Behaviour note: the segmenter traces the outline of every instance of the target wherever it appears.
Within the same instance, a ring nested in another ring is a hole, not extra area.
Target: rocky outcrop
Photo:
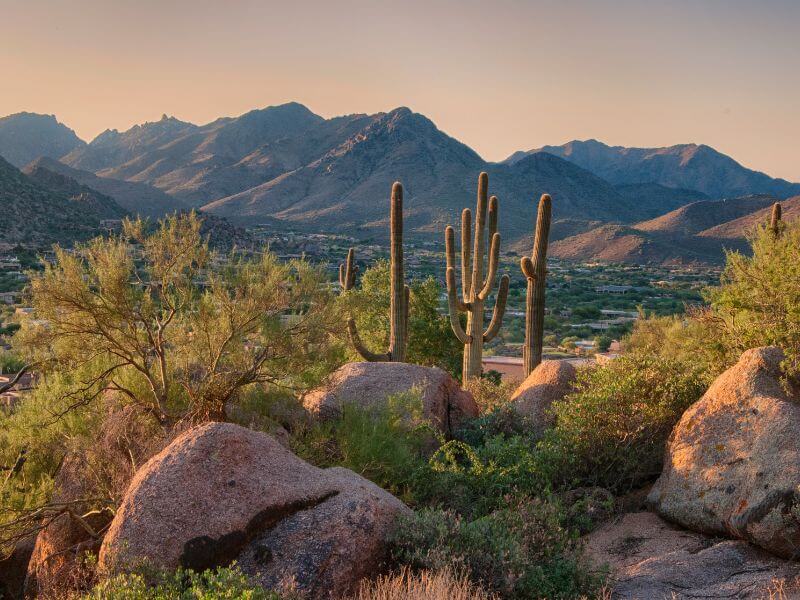
[[[30,537],[17,542],[11,554],[0,560],[0,599],[9,600],[21,600],[24,595],[24,584],[29,563],[35,543],[35,538]]]
[[[346,364],[332,374],[326,385],[307,394],[303,401],[306,408],[310,413],[324,419],[338,415],[344,406],[350,404],[366,409],[385,406],[391,396],[413,392],[420,394],[424,416],[443,432],[448,434],[454,431],[479,414],[479,409],[470,393],[462,389],[452,377],[441,369],[397,362],[355,362]]]
[[[87,554],[96,554],[100,546],[103,531],[111,521],[112,515],[107,511],[90,511],[90,503],[78,501],[91,496],[84,473],[83,460],[76,455],[70,455],[65,459],[56,478],[52,505],[65,504],[69,510],[55,517],[37,536],[29,562],[25,582],[25,595],[31,597],[52,595],[59,591],[80,587],[91,573],[83,563]]]
[[[574,366],[565,360],[545,360],[538,365],[518,387],[511,398],[511,407],[521,416],[527,419],[538,436],[554,424],[555,419],[549,410],[553,402],[560,400],[572,391],[576,378],[576,370]]]
[[[800,598],[800,589],[796,581],[800,573],[800,564],[779,559],[742,541],[721,540],[679,529],[649,512],[628,513],[616,521],[608,523],[584,538],[588,557],[599,566],[606,565],[611,569],[609,583],[612,598],[634,600],[668,600],[690,598]]]
[[[319,469],[302,461],[269,435],[227,423],[209,423],[186,431],[136,473],[100,550],[99,571],[108,574],[146,563],[156,567],[173,568],[181,566],[198,570],[226,565],[235,560],[250,578],[273,589],[289,583],[312,598],[335,598],[352,591],[362,577],[378,573],[386,556],[386,541],[400,514],[410,512],[403,502],[347,469]]]
[[[750,350],[744,353],[738,363],[720,376],[701,399],[685,412],[669,439],[663,472],[649,495],[649,503],[663,517],[696,531],[747,540],[780,556],[796,557],[800,548],[800,519],[797,510],[800,473],[800,405],[796,394],[785,391],[780,365],[784,355],[778,348],[769,347]]]

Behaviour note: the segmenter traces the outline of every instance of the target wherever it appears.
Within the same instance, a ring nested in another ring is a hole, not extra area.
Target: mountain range
[[[107,130],[87,144],[53,117],[23,113],[0,119],[0,153],[30,173],[42,167],[110,197],[127,212],[155,216],[193,207],[240,224],[267,223],[308,230],[341,232],[364,238],[386,236],[388,193],[395,179],[404,183],[407,236],[439,239],[446,224],[458,222],[462,207],[473,206],[477,176],[482,169],[489,173],[490,191],[500,198],[500,227],[507,249],[523,251],[529,244],[538,196],[547,191],[554,199],[553,254],[564,258],[667,262],[719,260],[722,246],[740,243],[733,224],[725,236],[706,235],[704,231],[763,209],[766,203],[800,194],[800,186],[746,168],[708,146],[692,144],[654,149],[612,147],[593,140],[518,152],[499,164],[486,161],[470,148],[439,130],[429,119],[406,108],[371,115],[357,114],[325,119],[294,102],[197,125],[166,116],[124,131]],[[695,223],[705,211],[718,212],[702,230]],[[704,204],[727,198],[726,204]],[[757,194],[761,199],[736,199]]]

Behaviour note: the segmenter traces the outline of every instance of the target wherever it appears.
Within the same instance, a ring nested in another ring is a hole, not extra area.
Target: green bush
[[[601,486],[615,493],[624,493],[652,479],[660,473],[666,439],[684,411],[704,393],[707,383],[702,369],[686,360],[672,360],[640,353],[631,353],[600,367],[580,371],[576,392],[553,404],[553,410],[557,420],[555,427],[547,432],[537,447],[537,467],[542,477],[556,489],[567,489],[580,486]]]
[[[432,446],[436,439],[433,429],[423,418],[420,397],[415,393],[392,396],[386,404],[366,409],[351,405],[344,406],[340,417],[332,421],[316,423],[293,437],[294,450],[299,456],[320,467],[340,466],[353,470],[385,489],[407,501],[412,501],[412,487],[417,470],[426,469],[427,461],[426,450]]]
[[[735,362],[743,351],[755,347],[777,344],[786,354],[785,368],[789,374],[800,374],[800,221],[784,223],[781,235],[776,237],[765,227],[759,227],[750,234],[752,257],[729,251],[720,286],[706,291],[706,299],[712,307],[707,322],[714,333],[709,339],[718,340],[726,350],[728,363]]]
[[[239,569],[235,567],[223,568],[197,573],[190,571],[163,572],[146,576],[139,574],[120,575],[100,583],[89,593],[83,596],[81,600],[264,600],[289,600],[290,596],[267,591],[262,588],[251,586]]]
[[[465,573],[477,584],[506,598],[574,598],[595,591],[602,580],[601,573],[593,573],[581,555],[577,538],[562,526],[563,512],[557,504],[546,500],[534,499],[510,508],[499,510],[475,520],[466,520],[454,512],[437,510],[423,510],[402,521],[392,541],[392,553],[395,560],[413,568],[432,570],[446,569]]]

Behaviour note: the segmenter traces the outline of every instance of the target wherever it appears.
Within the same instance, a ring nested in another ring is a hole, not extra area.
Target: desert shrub
[[[600,486],[617,493],[625,492],[653,478],[660,473],[666,439],[686,408],[701,397],[707,387],[704,372],[692,363],[684,360],[672,360],[640,353],[631,353],[600,367],[580,371],[575,392],[552,405],[557,421],[554,428],[546,432],[536,451],[537,470],[555,489],[582,486]]]
[[[232,253],[218,265],[200,231],[201,221],[193,214],[168,217],[153,231],[142,221],[124,221],[121,235],[110,238],[98,238],[69,252],[56,247],[54,263],[31,277],[30,290],[37,319],[26,319],[14,342],[26,360],[37,363],[41,372],[84,370],[85,376],[65,393],[72,402],[90,402],[109,389],[119,391],[152,415],[166,429],[181,421],[226,420],[227,408],[249,384],[267,383],[304,388],[316,383],[330,368],[330,337],[342,327],[335,297],[323,286],[324,275],[304,261],[281,262],[268,251],[255,259]]]
[[[15,353],[5,350],[0,349],[0,374],[5,373],[15,373],[24,367],[24,361]],[[0,334],[5,333],[0,330]],[[16,332],[16,329],[12,330]],[[10,334],[13,331],[9,331]]]
[[[465,387],[473,396],[480,409],[481,414],[488,413],[498,408],[506,406],[509,402],[511,397],[517,386],[517,382],[506,382],[493,380],[492,378],[472,378],[466,383]]]
[[[489,437],[474,446],[459,440],[451,440],[440,447],[423,468],[417,470],[413,481],[414,499],[418,505],[433,506],[452,510],[466,518],[473,519],[484,516],[508,503],[509,498],[527,497],[542,491],[542,483],[533,446],[528,438],[520,436],[507,437],[501,434]]]
[[[249,584],[246,578],[235,565],[231,568],[221,568],[198,573],[187,570],[142,574],[137,573],[117,576],[100,583],[89,593],[83,596],[81,600],[217,600],[221,599],[234,600],[289,600],[297,597],[268,591],[260,587]]]
[[[751,233],[749,239],[752,249],[752,257],[736,252],[728,252],[720,286],[707,290],[706,297],[712,307],[706,321],[727,352],[728,362],[734,362],[744,350],[759,346],[776,345],[782,348],[786,354],[785,368],[790,375],[800,373],[800,260],[800,222],[792,221],[783,225],[781,236],[775,236],[763,225]]]
[[[392,541],[392,553],[395,560],[416,569],[440,570],[449,569],[464,573],[476,584],[505,598],[573,598],[592,591],[601,583],[600,573],[593,573],[582,557],[577,538],[562,526],[563,513],[558,505],[545,500],[534,499],[508,508],[502,509],[475,520],[467,520],[451,511],[423,510],[402,521]]]
[[[497,600],[497,596],[489,593],[472,583],[467,576],[454,574],[449,568],[437,572],[425,571],[415,572],[407,568],[402,568],[399,573],[381,576],[375,580],[362,582],[358,591],[350,600]]]
[[[416,471],[426,468],[427,460],[426,451],[436,440],[433,428],[424,420],[419,395],[413,392],[390,397],[387,403],[367,409],[352,405],[344,406],[339,417],[330,421],[315,423],[293,437],[293,449],[299,456],[320,467],[340,466],[353,470],[381,487],[410,502]]]
[[[647,316],[642,314],[635,324],[631,333],[624,341],[626,351],[660,357],[667,360],[691,361],[701,376],[709,383],[729,365],[728,353],[720,337],[716,335],[709,321],[710,312],[708,308],[692,308],[685,315],[662,316]]]

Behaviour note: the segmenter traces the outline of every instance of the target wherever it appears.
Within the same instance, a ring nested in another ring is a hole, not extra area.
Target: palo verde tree
[[[544,324],[546,277],[546,263],[548,239],[551,220],[551,197],[545,193],[540,199],[538,209],[532,256],[521,258],[521,269],[527,280],[525,338],[523,353],[524,372],[527,377],[542,361]]]
[[[509,287],[509,278],[506,274],[501,278],[492,318],[488,327],[484,331],[484,306],[496,282],[499,259],[500,235],[497,231],[498,211],[498,199],[493,195],[487,202],[488,188],[488,175],[483,171],[479,177],[472,255],[470,251],[471,223],[471,212],[467,207],[462,211],[461,252],[462,282],[463,299],[458,298],[456,286],[454,228],[448,225],[445,232],[447,269],[446,279],[451,327],[457,338],[464,346],[462,377],[464,384],[470,379],[480,377],[482,370],[482,345],[496,336],[502,324]],[[488,207],[488,239],[490,243],[487,272],[484,277],[484,260],[487,238],[487,203]],[[460,313],[467,313],[466,328],[461,325]]]
[[[217,261],[200,234],[200,219],[192,214],[168,217],[152,232],[142,220],[124,222],[122,235],[108,239],[98,238],[72,252],[57,248],[55,262],[30,280],[35,319],[24,324],[16,339],[17,347],[43,370],[83,374],[66,393],[75,406],[90,402],[106,390],[114,390],[152,415],[165,428],[181,420],[226,420],[226,407],[244,387],[255,383],[301,386],[310,369],[324,360],[329,336],[337,324],[334,297],[324,289],[322,274],[301,260],[282,264],[270,252],[253,259],[234,254]]]
[[[403,249],[403,188],[399,182],[395,182],[392,187],[390,203],[390,321],[389,347],[386,353],[376,353],[369,350],[363,342],[358,332],[355,319],[351,317],[348,320],[348,332],[353,347],[364,360],[372,362],[388,361],[395,362],[405,362],[408,343],[408,326],[410,289],[405,283]],[[354,249],[350,247],[345,263],[339,266],[339,283],[344,292],[350,291],[355,285],[356,270]]]

